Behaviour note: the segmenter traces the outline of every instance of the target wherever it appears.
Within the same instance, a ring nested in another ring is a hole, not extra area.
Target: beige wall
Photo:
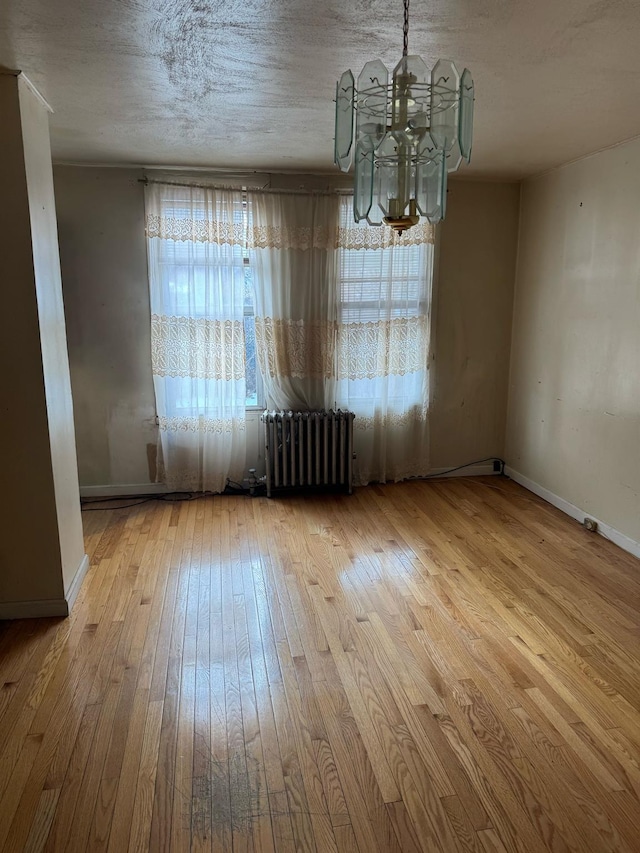
[[[140,170],[56,166],[54,171],[70,366],[73,391],[80,480],[82,485],[127,484],[145,484],[154,480],[153,464],[156,432],[150,349],[150,319],[144,222],[144,197]]]
[[[80,482],[84,486],[147,486],[155,481],[155,451],[157,435],[150,351],[150,318],[144,226],[144,196],[141,170],[116,168],[85,168],[59,165],[54,170],[69,354],[73,390]],[[248,458],[253,451],[259,471],[264,462],[259,457],[259,416],[249,415],[247,428]],[[276,175],[272,182],[282,188],[300,188],[300,176]],[[328,181],[320,176],[306,176],[303,186],[322,189]],[[263,186],[270,177],[266,175],[255,175],[256,185]]]
[[[640,542],[640,141],[634,141],[549,173],[523,184],[513,334],[506,460],[516,471],[635,540]]]
[[[431,414],[431,461],[434,468],[450,467],[491,456],[503,457],[507,398],[512,306],[518,226],[519,184],[509,183],[450,181],[447,214],[440,228],[439,254],[435,295],[433,400]]]
[[[155,416],[150,359],[148,291],[143,223],[144,212],[142,174],[137,170],[59,166],[54,171],[81,483],[85,485],[144,485],[154,480],[153,453],[156,439]],[[447,218],[441,230],[438,296],[434,318],[434,389],[431,450],[433,467],[454,466],[492,455],[503,456],[508,364],[519,190],[517,184],[452,181]],[[257,423],[250,422],[248,434],[249,453],[258,446]],[[300,186],[300,177],[276,176],[282,186]],[[327,178],[315,178],[323,186]]]
[[[62,301],[48,126],[48,111],[23,78],[0,74],[0,113],[3,117],[0,138],[3,155],[0,161],[0,183],[6,203],[0,206],[0,240],[4,283],[3,310],[0,315],[0,360],[3,366],[1,402],[0,443],[3,448],[2,479],[3,501],[3,534],[0,540],[0,613],[11,615],[41,615],[65,612],[65,597],[83,563],[84,552],[79,501],[71,398]]]

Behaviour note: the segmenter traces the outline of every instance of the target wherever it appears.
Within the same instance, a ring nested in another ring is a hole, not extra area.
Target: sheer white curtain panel
[[[240,481],[244,473],[246,449],[245,428],[244,258],[246,254],[246,212],[241,191],[151,183],[145,187],[146,220],[151,312],[152,368],[159,427],[159,477],[173,490],[223,492],[228,479]]]
[[[386,227],[375,228],[353,222],[351,198],[342,196],[337,256],[338,296],[337,360],[337,405],[355,413],[354,438],[356,483],[396,481],[429,473],[429,436],[428,425],[429,393],[428,370],[431,291],[434,233],[430,224],[419,224],[399,237]]]
[[[338,197],[334,194],[252,193],[247,194],[249,205],[248,236],[255,291],[256,352],[263,382],[267,407],[282,410],[317,410],[331,406],[334,401],[335,375],[336,291],[336,246],[339,209]]]

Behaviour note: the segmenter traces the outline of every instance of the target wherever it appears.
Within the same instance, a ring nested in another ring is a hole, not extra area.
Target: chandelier
[[[445,217],[447,174],[456,171],[463,160],[469,161],[471,152],[474,96],[474,84],[468,68],[460,75],[452,61],[439,60],[430,72],[420,55],[408,55],[409,0],[404,0],[404,42],[402,58],[395,68],[390,83],[388,68],[378,59],[366,63],[356,82],[350,69],[341,75],[336,91],[335,164],[346,173],[355,162],[354,194],[354,217],[357,222],[365,220],[371,225],[387,224],[399,234],[418,223],[422,215],[432,224],[441,221]]]

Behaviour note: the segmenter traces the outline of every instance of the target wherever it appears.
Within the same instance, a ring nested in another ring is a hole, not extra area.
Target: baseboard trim
[[[168,494],[169,490],[165,484],[159,483],[148,483],[144,484],[104,485],[80,486],[80,498],[113,497],[128,497],[140,495]]]
[[[68,604],[66,599],[56,599],[32,600],[0,603],[0,620],[12,620],[34,618],[57,617],[67,617],[69,612]]]
[[[631,538],[594,516],[589,512],[583,510],[569,502],[507,465],[504,472],[507,476],[522,486],[581,523],[586,516],[594,519],[598,526],[597,532],[634,556],[640,558],[640,543]]]
[[[90,564],[88,555],[84,554],[76,573],[66,593],[66,599],[69,613],[70,612],[74,604],[85,576],[89,568]]]
[[[170,491],[165,484],[157,483],[148,483],[144,484],[106,485],[80,486],[80,498],[118,497],[149,496],[161,494],[169,494]],[[501,473],[493,470],[493,462],[477,464],[472,464],[458,470],[454,471],[446,467],[432,468],[428,476],[433,478],[450,477],[485,476]],[[248,478],[244,478],[242,483],[247,489],[250,485]],[[259,471],[256,476],[260,477]]]
[[[82,583],[90,565],[88,555],[84,554],[64,598],[58,599],[31,600],[0,603],[0,620],[9,620],[54,617],[67,617],[76,599]]]

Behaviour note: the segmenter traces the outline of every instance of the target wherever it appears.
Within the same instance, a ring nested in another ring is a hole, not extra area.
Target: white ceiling
[[[392,69],[402,52],[402,0],[102,0],[0,0],[0,64],[24,71],[54,108],[51,124],[54,159],[66,162],[244,168],[261,170],[328,171],[332,169],[334,90],[337,76],[350,66],[356,77],[366,60],[380,58]],[[535,174],[640,133],[640,4],[635,0],[412,0],[409,52],[420,54],[430,66],[441,56],[471,69],[476,82],[476,120],[473,157],[467,175],[515,178]]]

